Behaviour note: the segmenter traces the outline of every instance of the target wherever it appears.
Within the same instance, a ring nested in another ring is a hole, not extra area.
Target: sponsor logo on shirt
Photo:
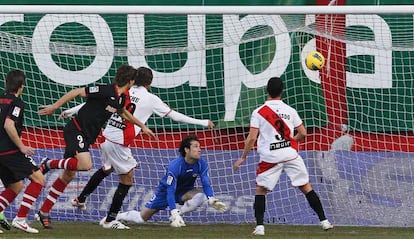
[[[271,143],[270,146],[270,151],[284,148],[291,147],[291,142],[289,141],[281,141],[283,142]]]
[[[117,112],[117,109],[109,105],[106,105],[108,106],[104,109],[107,110],[109,112],[113,113]]]
[[[20,113],[21,109],[20,107],[15,106],[15,108],[13,110],[12,115],[16,117],[18,117]]]
[[[117,121],[113,119],[109,119],[108,124],[109,125],[122,130],[126,130],[125,129],[127,126],[122,122]]]
[[[173,181],[173,177],[172,176],[168,176],[166,181],[167,183],[167,185],[171,185]]]
[[[91,93],[95,93],[99,92],[99,87],[97,86],[93,86],[89,87],[89,92]]]

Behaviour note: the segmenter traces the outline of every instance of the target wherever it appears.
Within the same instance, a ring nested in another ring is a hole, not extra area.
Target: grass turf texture
[[[254,225],[250,224],[230,224],[188,225],[182,228],[172,228],[167,224],[158,224],[130,225],[132,230],[118,230],[104,229],[96,223],[79,222],[73,223],[53,223],[54,229],[50,230],[40,229],[41,227],[36,221],[30,224],[40,230],[40,234],[29,234],[13,228],[9,231],[4,231],[0,236],[1,239],[35,238],[52,239],[64,238],[69,239],[75,238],[102,239],[106,238],[117,239],[117,238],[128,239],[160,238],[169,239],[202,238],[209,239],[226,238],[224,239],[260,238],[264,236],[252,236],[249,234],[253,231]],[[316,239],[325,239],[329,238],[342,239],[358,238],[363,239],[413,238],[414,232],[414,228],[395,228],[373,227],[351,227],[337,226],[332,230],[325,232],[318,226],[298,226],[276,225],[265,225],[266,234],[263,238]]]

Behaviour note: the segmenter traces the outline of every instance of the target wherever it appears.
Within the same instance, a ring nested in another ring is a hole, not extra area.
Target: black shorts
[[[9,185],[20,181],[24,179],[29,177],[32,173],[38,170],[37,166],[33,159],[29,156],[27,156],[19,151],[12,154],[0,156],[0,178],[6,188]]]
[[[66,125],[63,131],[63,134],[66,145],[64,156],[64,158],[74,157],[77,153],[85,152],[89,152],[89,149],[90,145],[82,131],[79,131],[75,124],[73,123],[73,119],[66,124]]]

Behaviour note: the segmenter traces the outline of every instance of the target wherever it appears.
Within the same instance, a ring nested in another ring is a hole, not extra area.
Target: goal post
[[[2,5],[0,9],[0,73],[3,78],[10,69],[18,68],[26,72],[27,82],[22,97],[25,102],[24,142],[37,149],[35,159],[38,163],[41,157],[62,158],[64,149],[62,129],[65,122],[57,119],[59,112],[53,116],[37,116],[38,106],[52,103],[73,88],[110,83],[119,65],[146,66],[154,71],[154,79],[151,90],[175,110],[196,118],[213,120],[217,127],[211,131],[197,126],[177,123],[167,118],[151,117],[147,125],[157,133],[158,141],[139,135],[132,146],[134,157],[141,163],[135,174],[135,184],[124,202],[123,210],[141,209],[151,197],[170,160],[178,156],[177,147],[186,134],[196,134],[200,137],[204,156],[208,160],[213,188],[217,197],[229,205],[229,210],[223,214],[205,206],[183,217],[187,222],[232,223],[254,222],[253,204],[255,189],[255,171],[259,159],[255,149],[250,153],[246,163],[236,172],[232,170],[232,163],[241,155],[252,111],[266,100],[265,86],[269,77],[278,76],[285,82],[284,101],[298,110],[308,131],[306,141],[300,143],[300,152],[309,170],[311,183],[320,196],[327,215],[335,225],[413,226],[412,206],[413,191],[414,123],[413,113],[414,77],[413,73],[414,51],[414,5],[372,6],[97,6],[67,6],[39,5],[22,6]],[[87,211],[78,211],[70,206],[70,200],[77,195],[100,164],[99,140],[91,149],[94,167],[90,172],[79,172],[52,210],[51,219],[63,221],[97,221],[104,217],[118,183],[117,175],[108,176],[98,189],[87,199]],[[299,190],[292,187],[286,175],[282,176],[274,191],[268,194],[265,221],[270,224],[317,224],[318,220]],[[311,71],[304,65],[304,57],[314,49],[325,55],[326,63],[322,71]],[[55,170],[47,174],[46,190],[61,171]],[[10,218],[15,217],[20,198],[5,213]],[[167,212],[160,212],[152,221],[168,221]],[[39,208],[46,195],[45,191],[38,200],[30,216]],[[64,106],[62,110],[80,104],[83,99],[77,99]]]

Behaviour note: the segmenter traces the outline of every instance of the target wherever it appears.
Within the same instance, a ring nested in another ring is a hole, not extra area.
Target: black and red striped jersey
[[[13,93],[9,93],[5,92],[0,97],[0,125],[1,123],[0,132],[0,153],[6,153],[10,151],[14,152],[19,149],[12,141],[6,131],[4,127],[5,121],[8,118],[12,119],[15,123],[15,125],[18,135],[21,136],[23,126],[24,114],[24,102],[20,98],[16,97]]]
[[[89,143],[92,144],[94,143],[100,131],[112,114],[123,108],[125,104],[125,94],[119,95],[116,87],[113,83],[109,85],[101,85],[93,86],[85,88],[86,90],[86,95],[87,99],[85,104],[79,111],[77,115],[74,120],[79,125],[80,129],[85,135]]]

